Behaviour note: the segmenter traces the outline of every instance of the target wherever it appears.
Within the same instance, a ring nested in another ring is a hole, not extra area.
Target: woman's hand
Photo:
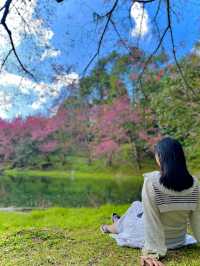
[[[144,266],[163,266],[165,265],[156,259],[146,256],[141,256],[141,264],[139,265]]]

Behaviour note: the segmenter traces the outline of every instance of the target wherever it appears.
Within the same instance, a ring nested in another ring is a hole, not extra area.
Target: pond
[[[125,203],[129,203],[136,199],[140,199],[142,178],[134,177],[113,176],[103,177],[99,176],[95,177],[95,174],[88,173],[88,175],[84,173],[84,177],[74,175],[72,176],[63,176],[56,177],[48,176],[48,172],[45,176],[27,176],[23,175],[19,176],[9,175],[8,174],[0,176],[0,208],[9,206],[18,207],[27,207],[36,208],[34,207],[42,208],[58,206],[61,207],[84,207],[82,206],[95,207],[107,203],[121,204]]]

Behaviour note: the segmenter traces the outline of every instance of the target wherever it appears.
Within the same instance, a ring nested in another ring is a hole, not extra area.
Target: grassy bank
[[[4,266],[15,265],[19,266],[38,265],[77,265],[81,266],[88,265],[123,266],[139,265],[139,259],[140,251],[135,249],[118,247],[114,241],[107,235],[103,235],[99,230],[99,225],[110,221],[110,214],[114,211],[122,213],[127,209],[128,205],[105,205],[99,208],[71,208],[63,209],[59,208],[42,211],[34,211],[30,213],[0,213],[0,252],[1,256],[0,265]],[[170,251],[167,257],[164,261],[167,266],[199,266],[200,262],[198,246],[191,247],[174,251]]]

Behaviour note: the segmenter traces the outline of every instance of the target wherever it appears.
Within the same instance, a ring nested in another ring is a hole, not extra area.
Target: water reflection
[[[107,203],[114,203],[118,204],[123,203],[129,203],[136,199],[140,199],[141,181],[137,181],[132,178],[127,178],[126,180],[114,179],[96,178],[92,176],[81,178],[75,177],[75,173],[73,169],[70,173],[69,177],[58,178],[54,178],[46,176],[38,177],[31,176],[31,177],[8,176],[3,175],[0,179],[0,207],[28,207],[35,208],[33,207],[45,208],[54,206],[67,207],[96,206]]]

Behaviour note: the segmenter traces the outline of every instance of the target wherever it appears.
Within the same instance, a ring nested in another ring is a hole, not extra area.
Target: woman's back
[[[144,174],[145,179],[142,194],[144,210],[145,238],[145,250],[155,250],[161,255],[166,252],[167,248],[172,248],[181,246],[184,244],[187,230],[187,225],[190,220],[195,237],[199,242],[200,238],[200,226],[196,224],[200,223],[200,207],[199,192],[200,190],[198,180],[194,178],[193,186],[188,189],[178,192],[165,188],[160,182],[160,172],[156,171],[150,173]]]
[[[184,244],[187,231],[187,225],[190,213],[190,211],[184,210],[180,211],[172,211],[161,213],[160,217],[162,222],[165,234],[165,242],[168,249],[176,247],[181,246]]]

